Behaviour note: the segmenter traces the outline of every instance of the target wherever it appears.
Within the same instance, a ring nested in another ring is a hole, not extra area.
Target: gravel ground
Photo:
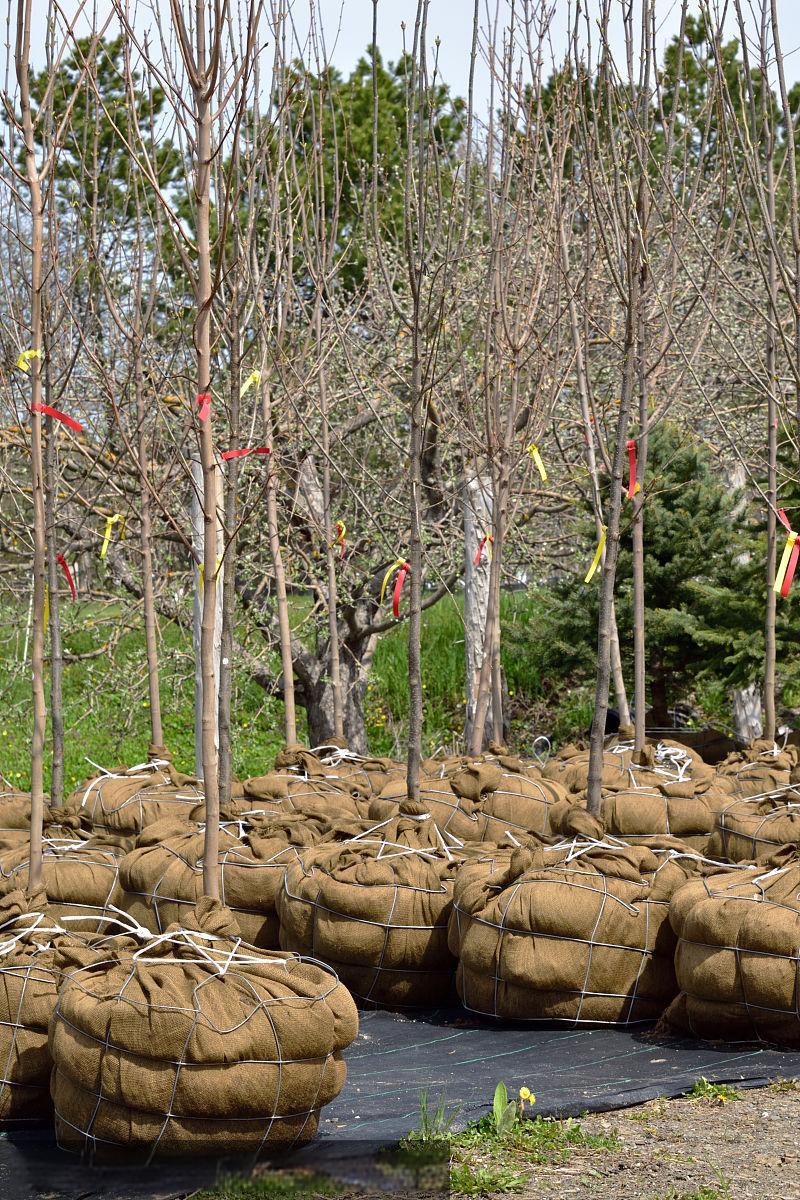
[[[621,1142],[620,1150],[576,1150],[565,1164],[536,1167],[529,1186],[519,1196],[537,1200],[590,1199],[601,1196],[610,1200],[677,1200],[682,1197],[705,1200],[798,1200],[800,1193],[800,1090],[782,1090],[792,1085],[781,1084],[739,1093],[742,1099],[720,1102],[683,1098],[671,1101],[657,1101],[621,1112],[588,1116],[581,1122],[586,1133],[617,1133]]]
[[[789,1083],[741,1092],[741,1099],[724,1102],[697,1099],[657,1100],[629,1110],[587,1116],[581,1123],[586,1134],[619,1135],[619,1150],[575,1148],[567,1161],[527,1167],[517,1159],[508,1165],[530,1176],[524,1190],[505,1194],[527,1200],[670,1200],[800,1200],[800,1086]],[[449,1193],[404,1188],[394,1192],[395,1200],[429,1200]],[[342,1200],[382,1200],[386,1192],[351,1190],[342,1185]]]

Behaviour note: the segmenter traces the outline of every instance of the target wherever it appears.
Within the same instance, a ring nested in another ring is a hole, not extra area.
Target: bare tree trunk
[[[575,364],[576,380],[583,427],[595,522],[596,539],[599,544],[603,531],[603,511],[599,477],[592,427],[589,397],[589,386],[584,354],[583,340],[573,290],[568,290],[568,313]],[[615,609],[612,601],[611,622],[611,669],[617,708],[620,719],[620,728],[626,730],[630,727],[631,719],[623,673]],[[562,270],[565,280],[569,282],[569,259],[562,214],[559,224],[560,246]],[[601,562],[605,561],[605,549]]]
[[[343,706],[337,602],[337,588],[335,543],[331,507],[330,433],[328,414],[326,365],[322,345],[322,295],[318,287],[315,303],[315,327],[316,349],[319,362],[318,371],[318,382],[321,420],[323,513],[324,517],[324,535],[326,546],[328,622],[330,643],[330,665],[334,712],[334,733],[340,739],[343,735]]]
[[[412,333],[410,467],[410,584],[408,650],[409,696],[409,722],[407,760],[407,792],[410,799],[419,801],[420,784],[423,706],[421,663],[422,561],[422,479],[421,466],[423,409],[421,391],[421,354],[419,321],[417,312]],[[416,296],[415,307],[420,302]]]
[[[466,704],[465,743],[471,747],[473,743],[474,720],[481,666],[483,660],[489,595],[490,554],[485,543],[479,563],[474,561],[479,547],[492,528],[492,489],[491,476],[487,473],[472,476],[465,481],[462,491],[462,505],[465,549],[464,600],[465,653],[466,663]],[[494,736],[494,730],[487,725],[483,741],[490,741]]]
[[[219,752],[219,791],[221,804],[228,803],[233,775],[233,758],[231,714],[234,632],[236,596],[235,586],[238,518],[237,501],[239,478],[239,459],[235,457],[229,460],[225,486],[223,523],[225,550],[225,568],[221,590],[222,604],[220,639],[218,710]],[[241,333],[239,325],[239,288],[235,285],[232,303],[232,325],[230,341],[230,423],[229,449],[239,449],[241,369]]]
[[[768,453],[766,591],[764,693],[764,737],[773,741],[776,733],[776,704],[775,681],[776,649],[776,594],[774,590],[776,563],[777,460],[776,343],[775,323],[778,319],[778,286],[776,261],[772,246],[768,242],[767,255],[767,279],[769,295],[767,314],[765,364],[767,395],[767,439]],[[776,214],[774,164],[774,134],[764,98],[762,102],[762,134],[766,151],[766,178],[768,214],[774,229]]]
[[[592,814],[600,812],[604,741],[610,680],[611,622],[618,553],[623,471],[626,458],[626,437],[634,382],[635,352],[635,315],[638,303],[638,271],[634,271],[630,278],[631,291],[626,324],[625,360],[621,400],[616,430],[616,443],[612,473],[605,561],[603,566],[598,624],[597,670],[595,696],[595,705],[590,744],[587,807]]]
[[[44,210],[41,181],[36,163],[34,130],[29,84],[31,10],[27,0],[18,0],[15,66],[19,90],[26,176],[30,200],[31,240],[30,323],[30,350],[34,353],[29,365],[31,376],[31,464],[33,519],[33,617],[31,662],[32,684],[33,730],[31,757],[31,810],[28,890],[33,894],[40,888],[42,880],[43,760],[46,720],[44,669],[44,627],[46,580],[46,527],[44,489],[41,403],[42,399],[42,306],[44,231]]]
[[[56,463],[57,434],[53,418],[47,417],[45,421],[46,430],[45,457],[45,507],[49,609],[50,652],[52,757],[50,799],[51,805],[58,807],[63,804],[64,780],[63,664],[63,654],[60,621],[59,586],[59,565],[57,561],[56,522],[56,502],[58,486]],[[52,404],[51,372],[52,368],[49,356],[50,337],[45,337],[46,355],[44,361],[45,403]],[[45,310],[44,325],[47,330],[47,314]]]
[[[262,419],[265,441],[273,450],[267,461],[268,476],[266,494],[266,506],[268,533],[274,576],[283,682],[285,737],[287,745],[297,744],[296,706],[294,684],[294,668],[291,630],[285,572],[280,541],[277,500],[277,489],[278,483],[273,442],[273,426],[269,382],[262,385]]]

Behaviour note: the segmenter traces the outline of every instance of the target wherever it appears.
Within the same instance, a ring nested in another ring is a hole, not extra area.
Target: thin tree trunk
[[[56,522],[56,505],[58,484],[56,464],[57,430],[52,417],[46,417],[45,422],[46,431],[45,454],[45,507],[49,609],[50,655],[50,676],[51,682],[50,705],[52,741],[52,754],[50,800],[51,805],[59,807],[63,804],[64,780],[63,664],[63,654],[60,621],[59,586],[60,567],[57,561]],[[52,404],[51,367],[48,348],[44,362],[45,403]],[[50,346],[50,338],[45,337],[46,347]]]
[[[573,292],[568,288],[568,313],[575,364],[576,380],[583,427],[595,522],[596,539],[599,544],[603,529],[603,511],[589,400],[589,386],[585,363],[583,341]],[[612,601],[611,622],[611,666],[617,709],[619,713],[621,730],[630,728],[631,720],[622,666],[615,607]],[[569,258],[562,218],[559,224],[560,247],[562,270],[565,280],[569,280]],[[601,561],[605,562],[605,549]]]
[[[776,260],[771,246],[768,242],[767,272],[769,295],[766,334],[765,365],[767,393],[767,439],[768,451],[766,593],[764,690],[764,738],[774,741],[776,730],[776,702],[775,679],[776,651],[776,596],[774,588],[776,566],[777,452],[776,354],[775,323],[778,319],[778,288]],[[774,140],[771,122],[763,106],[763,137],[766,148],[767,202],[769,216],[774,228],[776,214],[774,164]]]
[[[464,607],[466,690],[465,743],[472,748],[474,722],[480,672],[484,654],[489,596],[490,555],[485,544],[479,563],[474,562],[479,545],[492,529],[492,488],[491,477],[488,473],[468,478],[463,487],[462,506],[465,542]]]
[[[203,486],[203,584],[200,651],[202,694],[201,721],[201,742],[206,826],[203,862],[203,889],[206,896],[216,899],[220,896],[218,862],[219,824],[218,753],[217,749],[218,675],[215,669],[215,644],[217,604],[216,560],[218,551],[217,470],[213,444],[213,408],[208,418],[200,423],[200,456]],[[206,6],[203,0],[197,0],[196,27],[198,83],[195,87],[196,152],[195,173],[197,256],[195,341],[198,395],[205,395],[211,392],[211,308],[213,297],[210,228],[211,111],[206,68]]]
[[[42,404],[42,302],[44,235],[44,211],[41,182],[35,159],[35,140],[29,86],[30,40],[31,11],[28,2],[18,0],[15,63],[19,91],[26,175],[30,200],[31,237],[30,326],[30,348],[35,354],[29,365],[31,377],[31,458],[33,525],[33,619],[31,660],[33,724],[31,759],[31,816],[28,889],[33,894],[40,888],[42,880],[43,758],[46,724],[44,665],[44,627],[46,580],[46,524],[44,495],[42,419],[38,406]]]
[[[423,409],[421,392],[422,380],[420,333],[418,316],[416,312],[412,335],[410,462],[410,582],[408,648],[409,698],[409,724],[407,758],[407,793],[410,800],[419,801],[420,787],[423,703],[421,664],[422,546],[421,501],[422,497],[422,481],[421,466]],[[413,302],[418,305],[418,295]]]
[[[638,304],[639,271],[633,270],[630,280],[630,293],[626,327],[625,361],[622,390],[616,433],[616,443],[612,473],[605,560],[602,573],[598,628],[597,668],[594,713],[590,744],[587,805],[589,811],[596,815],[600,810],[604,743],[610,680],[611,636],[611,622],[618,553],[623,471],[626,458],[626,438],[634,383],[635,353],[635,316]]]
[[[286,745],[297,744],[296,708],[291,628],[284,566],[280,541],[277,499],[278,478],[275,463],[271,401],[269,382],[262,384],[262,419],[265,443],[273,449],[267,460],[268,479],[265,498],[270,552],[273,566],[283,682],[284,718]]]
[[[318,362],[318,382],[321,420],[323,513],[324,517],[324,535],[326,546],[328,623],[329,627],[331,683],[333,694],[335,736],[341,738],[344,732],[340,650],[337,610],[337,588],[335,544],[331,507],[330,434],[328,414],[326,365],[324,359],[322,343],[322,297],[318,287],[315,305],[315,333]]]
[[[228,463],[224,502],[224,516],[225,568],[222,586],[222,611],[220,644],[218,718],[219,742],[219,791],[221,804],[228,803],[233,775],[233,755],[231,718],[234,630],[236,596],[235,587],[235,570],[237,546],[237,501],[239,477],[239,458],[231,458]],[[240,396],[241,380],[241,335],[239,325],[239,287],[235,287],[232,303],[233,317],[230,346],[230,424],[229,449],[239,449]]]

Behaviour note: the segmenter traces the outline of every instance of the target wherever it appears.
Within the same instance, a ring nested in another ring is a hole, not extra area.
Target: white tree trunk
[[[202,593],[199,583],[199,574],[196,565],[194,571],[193,606],[193,647],[195,667],[195,774],[202,779],[202,675],[200,651],[202,611]],[[200,457],[193,457],[191,465],[193,485],[191,489],[190,507],[193,548],[200,562],[203,562],[204,530],[202,499],[203,478]],[[223,589],[222,585],[224,568],[221,564],[217,577],[214,640],[214,658],[216,691],[215,708],[218,712],[220,669]],[[217,537],[218,556],[222,554],[223,545],[221,526],[218,522]],[[215,745],[219,748],[219,732],[217,727],[215,731]]]
[[[733,695],[733,720],[736,738],[742,742],[749,743],[762,737],[763,730],[762,719],[762,703],[761,690],[758,682],[753,681],[745,688],[735,689]]]
[[[469,746],[475,713],[478,683],[483,656],[483,649],[489,593],[490,555],[488,543],[484,547],[480,563],[473,562],[481,540],[491,531],[493,506],[491,478],[487,476],[471,476],[465,483],[462,492],[462,503],[465,547],[464,608],[466,670],[466,706],[465,741]],[[488,744],[494,737],[490,713],[487,713],[484,743]]]

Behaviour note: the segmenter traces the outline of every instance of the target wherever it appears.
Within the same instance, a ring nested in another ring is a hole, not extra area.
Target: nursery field
[[[416,0],[172,0],[154,3],[0,0],[0,592],[0,1200],[362,1200],[521,1196],[525,1200],[800,1200],[800,305],[800,18],[795,0],[519,0],[453,5]]]

